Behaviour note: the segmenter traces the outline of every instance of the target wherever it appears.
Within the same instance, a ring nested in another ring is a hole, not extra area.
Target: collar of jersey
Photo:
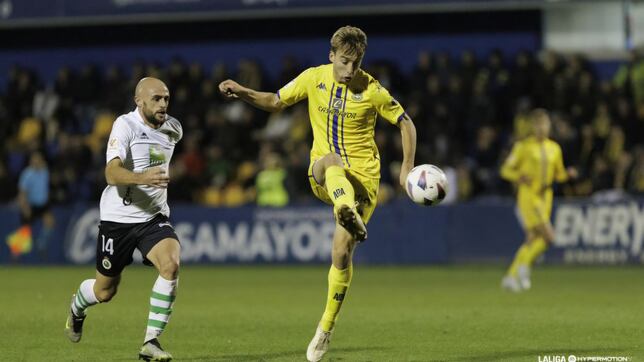
[[[166,122],[163,123],[160,127],[156,129],[149,126],[143,119],[140,113],[140,110],[138,106],[137,106],[134,111],[136,115],[137,120],[141,123],[146,127],[153,131],[158,131],[165,126],[168,116],[166,113]]]

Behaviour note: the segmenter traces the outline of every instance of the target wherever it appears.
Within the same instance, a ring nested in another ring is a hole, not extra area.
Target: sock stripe
[[[151,298],[169,302],[173,302],[175,300],[176,296],[172,295],[166,295],[158,293],[154,291],[153,291],[151,295]]]
[[[76,296],[77,296],[77,300],[79,305],[83,308],[87,308],[89,305],[89,304],[84,297],[83,297],[81,292],[80,289],[79,289]]]
[[[78,296],[77,294],[74,298],[73,303],[74,306],[81,309],[84,309],[83,305]]]
[[[165,308],[152,305],[150,305],[150,312],[159,314],[170,315],[172,311],[172,309],[170,308]]]
[[[148,322],[148,327],[152,327],[162,329],[164,329],[167,323],[167,322],[160,321],[152,319],[149,319]]]
[[[159,300],[157,299],[151,298],[150,301],[150,305],[163,308],[170,308],[173,304],[174,303]]]
[[[172,311],[172,307],[176,298],[177,280],[167,280],[159,276],[153,286],[150,298],[148,320],[144,342],[157,338],[162,334],[169,321]]]

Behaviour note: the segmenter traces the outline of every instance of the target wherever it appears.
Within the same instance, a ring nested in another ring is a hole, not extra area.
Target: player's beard
[[[165,116],[163,117],[164,119],[163,120],[159,120],[154,116],[156,116],[156,112],[149,113],[144,110],[144,112],[143,112],[146,119],[149,123],[157,127],[161,126],[165,121]]]

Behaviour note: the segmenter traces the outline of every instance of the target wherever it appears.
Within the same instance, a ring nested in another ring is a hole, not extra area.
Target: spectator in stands
[[[19,183],[18,203],[20,208],[20,215],[21,229],[26,231],[31,236],[31,227],[35,221],[42,219],[43,225],[40,232],[36,238],[36,248],[42,259],[46,259],[48,250],[48,241],[53,231],[55,219],[50,209],[49,194],[49,172],[46,161],[42,153],[37,151],[31,154],[28,167],[23,170],[20,176]]]
[[[268,153],[263,156],[262,164],[263,168],[257,175],[255,185],[257,196],[257,206],[282,207],[287,205],[289,201],[289,195],[285,186],[286,176],[286,170],[282,165],[282,161],[279,155],[275,153]]]
[[[582,177],[565,195],[588,195],[593,193],[592,171],[603,164],[595,159],[601,156],[614,186],[631,190],[631,175],[637,159],[635,149],[644,142],[644,62],[640,53],[632,52],[610,83],[596,78],[588,61],[581,55],[565,56],[546,50],[540,59],[528,51],[518,53],[512,65],[500,51],[493,50],[484,62],[466,49],[455,63],[448,52],[431,53],[424,50],[418,54],[418,64],[405,80],[397,65],[385,60],[374,61],[370,66],[383,82],[389,83],[396,98],[408,105],[408,111],[418,121],[418,159],[439,164],[452,160],[463,187],[459,189],[462,199],[497,193],[509,195],[509,189],[494,189],[497,180],[481,183],[479,175],[463,165],[470,160],[482,128],[491,127],[496,137],[495,155],[486,154],[486,163],[499,162],[511,141],[525,137],[525,110],[541,105],[566,121],[561,124],[555,116],[553,127],[569,163],[582,170]],[[167,67],[141,60],[132,64],[127,76],[115,64],[85,64],[77,68],[61,67],[53,84],[43,85],[33,70],[14,66],[8,72],[6,89],[0,91],[0,118],[5,126],[0,129],[0,163],[4,163],[9,179],[16,179],[25,162],[26,154],[35,147],[44,149],[51,162],[51,200],[60,203],[97,198],[103,180],[93,171],[100,168],[102,149],[100,113],[119,114],[132,106],[131,101],[117,95],[133,91],[136,80],[150,73],[165,77],[176,91],[172,101],[174,110],[183,116],[185,129],[200,130],[202,135],[190,151],[187,143],[176,150],[178,160],[192,151],[191,159],[209,160],[211,144],[219,146],[232,167],[248,160],[246,171],[256,166],[259,150],[254,138],[261,133],[276,142],[287,139],[276,152],[286,151],[285,166],[290,173],[301,163],[295,152],[301,152],[302,142],[307,145],[308,115],[305,108],[270,119],[267,115],[250,108],[239,102],[222,104],[220,98],[212,96],[214,86],[230,76],[228,67],[222,62],[208,65],[197,63],[188,64],[176,56]],[[271,88],[270,84],[283,84],[302,69],[295,58],[286,56],[272,80],[254,60],[240,60],[235,69],[240,79],[251,87]],[[180,200],[201,200],[204,193],[213,187],[205,170],[195,189],[179,186],[169,197]],[[377,123],[377,141],[391,148],[392,155],[400,151],[390,129]],[[178,162],[172,175],[179,178],[176,183],[189,182],[188,169]],[[246,180],[247,185],[239,188],[241,197],[228,199],[245,203],[254,182]],[[394,164],[383,158],[383,183],[389,183]],[[219,191],[235,189],[237,172],[231,169],[229,178]],[[303,202],[309,195],[306,187],[289,196],[295,202]],[[298,185],[298,181],[289,175],[289,185]],[[72,154],[74,163],[67,162]]]
[[[621,93],[633,99],[636,104],[644,103],[644,61],[639,50],[632,50],[626,63],[621,65],[614,77],[614,83]]]

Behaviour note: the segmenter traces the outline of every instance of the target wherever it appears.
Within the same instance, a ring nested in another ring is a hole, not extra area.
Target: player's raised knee
[[[179,261],[172,258],[168,258],[161,261],[159,268],[159,273],[164,279],[169,280],[173,280],[178,277],[179,269]]]
[[[554,229],[553,231],[552,228],[546,228],[543,234],[544,239],[549,243],[553,241],[554,241],[555,237]]]
[[[342,158],[339,154],[335,153],[328,153],[328,154],[324,156],[326,167],[333,166],[338,166],[342,167],[344,166]]]

